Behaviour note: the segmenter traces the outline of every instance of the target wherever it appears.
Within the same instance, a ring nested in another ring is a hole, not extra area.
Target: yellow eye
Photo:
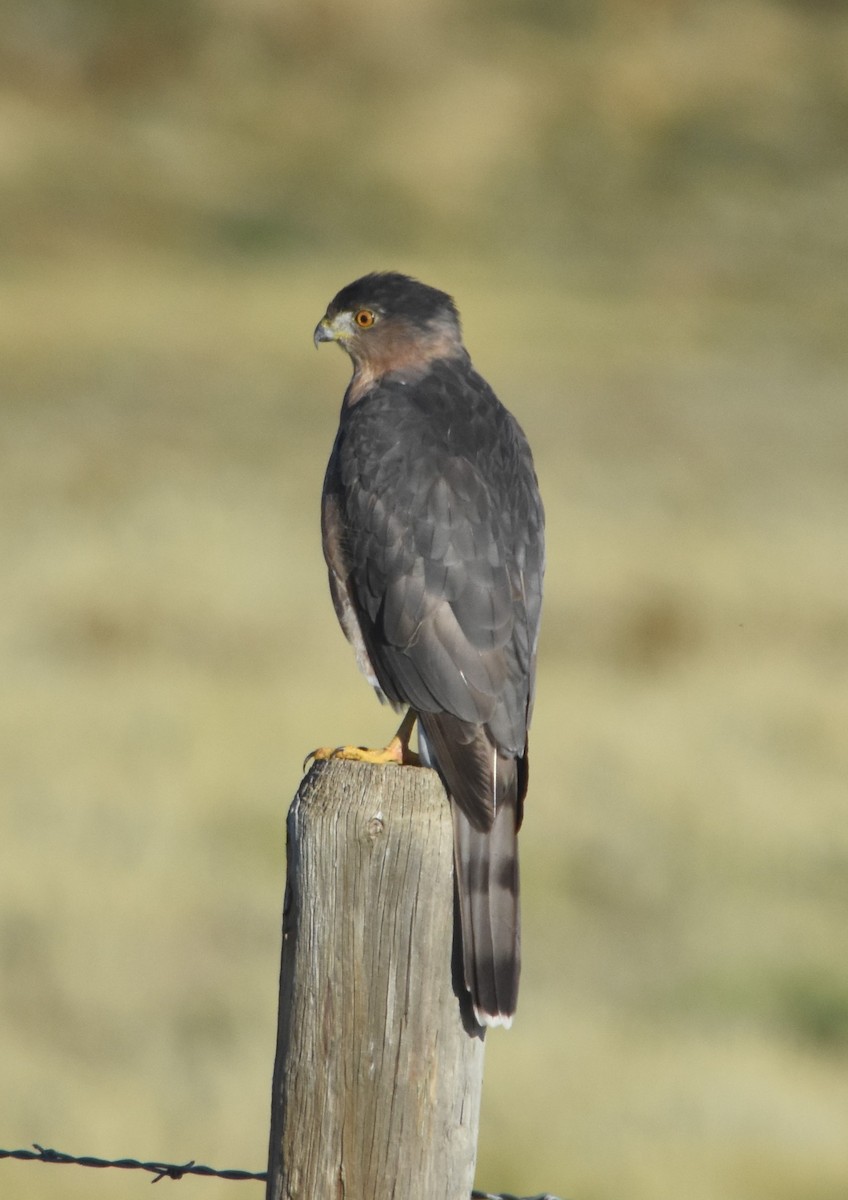
[[[375,314],[370,310],[366,309],[362,309],[357,311],[354,317],[354,321],[359,328],[364,329],[371,327],[375,321]]]

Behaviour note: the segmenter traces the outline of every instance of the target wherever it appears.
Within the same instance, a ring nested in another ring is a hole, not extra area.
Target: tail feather
[[[520,936],[519,883],[515,801],[501,804],[491,830],[484,833],[474,828],[457,805],[453,805],[455,867],[462,931],[464,974],[477,1019],[481,1024],[510,1026],[516,1008],[520,969]]]
[[[484,726],[475,726],[446,714],[419,713],[419,746],[424,760],[439,770],[452,801],[455,871],[462,937],[464,977],[479,1024],[509,1026],[516,1007],[520,968],[520,928],[517,836],[527,779],[526,754],[516,757],[504,753],[492,744]]]

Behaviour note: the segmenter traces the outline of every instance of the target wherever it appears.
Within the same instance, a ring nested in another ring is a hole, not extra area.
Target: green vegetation
[[[489,1040],[478,1182],[523,1194],[547,1188],[577,1200],[842,1200],[848,1189],[848,553],[848,271],[848,14],[840,3],[415,0],[412,4],[6,0],[0,63],[0,547],[0,1143],[261,1169],[265,1162],[282,897],[283,821],[307,749],[324,742],[379,741],[391,730],[335,625],[320,552],[316,508],[347,366],[338,354],[314,355],[310,332],[334,290],[368,268],[405,268],[457,295],[475,362],[528,429],[549,513],[550,563],[523,863],[525,980],[515,1029]],[[18,1199],[115,1197],[147,1184],[108,1172],[0,1163],[0,1192]],[[232,1198],[259,1185],[184,1181],[178,1187]]]

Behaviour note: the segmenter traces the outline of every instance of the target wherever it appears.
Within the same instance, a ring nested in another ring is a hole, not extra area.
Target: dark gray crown
[[[448,294],[397,272],[376,272],[364,276],[343,288],[335,297],[328,308],[328,313],[351,311],[365,307],[374,309],[383,315],[403,317],[418,324],[427,325],[433,320],[450,318],[459,326],[459,315],[453,300]]]

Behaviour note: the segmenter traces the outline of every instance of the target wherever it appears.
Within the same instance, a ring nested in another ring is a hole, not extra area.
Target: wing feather
[[[430,373],[410,386],[389,376],[343,414],[325,485],[325,504],[336,504],[340,515],[334,545],[325,552],[345,579],[374,675],[390,701],[410,704],[421,713],[443,714],[485,731],[487,742],[509,756],[523,756],[532,697],[543,568],[543,515],[529,450],[518,424],[464,359],[433,363]],[[458,780],[454,798],[464,807],[463,788]],[[468,796],[468,809],[475,811],[481,798]]]

